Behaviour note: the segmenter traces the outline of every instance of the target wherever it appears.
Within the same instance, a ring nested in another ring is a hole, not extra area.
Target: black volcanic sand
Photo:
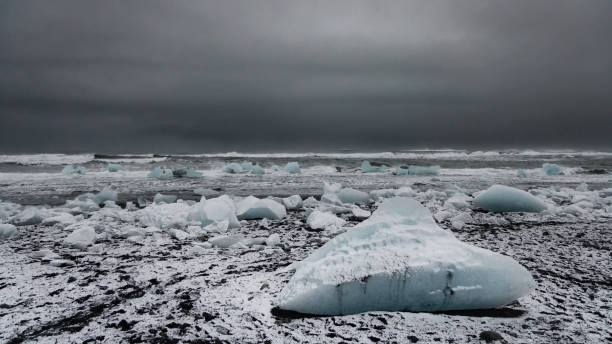
[[[159,236],[147,236],[141,245],[121,238],[111,238],[97,243],[99,250],[83,251],[62,246],[61,241],[68,233],[58,227],[27,226],[18,228],[18,236],[0,243],[0,342],[9,343],[35,342],[82,343],[275,343],[294,342],[327,343],[482,343],[496,340],[509,343],[600,343],[612,341],[612,227],[609,221],[536,223],[522,214],[507,215],[510,225],[500,226],[475,223],[455,234],[461,240],[513,257],[531,272],[537,283],[536,291],[500,310],[441,313],[373,312],[347,316],[309,317],[274,310],[276,297],[293,273],[286,266],[304,258],[330,238],[323,232],[306,231],[304,211],[292,211],[284,220],[270,222],[269,229],[262,227],[258,221],[251,221],[237,232],[249,237],[263,237],[275,232],[281,236],[282,248],[260,250],[204,248],[205,237],[177,240],[164,233]],[[55,267],[31,254],[42,248],[50,248],[64,259],[74,262],[75,266]],[[116,225],[122,220],[108,219]],[[440,226],[450,228],[449,223],[443,222]]]

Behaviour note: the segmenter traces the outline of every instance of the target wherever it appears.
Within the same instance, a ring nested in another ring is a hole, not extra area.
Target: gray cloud
[[[612,46],[609,42],[612,31],[612,1],[537,1],[319,1],[299,2],[275,1],[6,1],[0,5],[0,151],[123,151],[298,150],[348,148],[366,150],[424,146],[481,147],[586,146],[610,148],[609,136],[612,129]]]

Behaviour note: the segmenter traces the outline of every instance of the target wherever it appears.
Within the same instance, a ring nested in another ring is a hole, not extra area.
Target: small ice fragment
[[[374,163],[374,165],[370,163],[370,162],[366,160],[367,161],[363,161],[360,168],[362,173],[368,173],[385,172],[388,168],[386,165]]]
[[[163,169],[159,167],[155,167],[148,175],[148,178],[153,178],[163,180],[172,179],[174,176],[173,171],[170,169]]]
[[[285,206],[271,199],[259,199],[253,196],[250,196],[237,203],[237,210],[236,214],[239,219],[257,219],[266,218],[276,220],[286,217],[286,211]]]
[[[494,185],[480,194],[474,199],[473,204],[477,207],[493,212],[541,212],[547,208],[546,204],[529,193],[518,189],[502,185]]]
[[[106,187],[103,190],[96,194],[90,197],[95,203],[99,205],[103,204],[107,201],[111,201],[116,202],[118,199],[118,193],[110,188]]]
[[[293,174],[297,174],[301,173],[301,170],[298,162],[288,162],[285,167],[284,169],[286,173],[287,172]]]
[[[190,221],[198,221],[203,226],[207,226],[212,223],[227,220],[229,229],[241,227],[235,214],[236,208],[231,198],[225,195],[207,200],[203,198],[200,202],[194,205],[187,218]]]
[[[15,234],[16,234],[16,228],[14,225],[10,224],[0,224],[0,240],[8,239],[9,238]]]
[[[225,173],[229,173],[234,174],[243,172],[243,168],[241,164],[235,163],[231,163],[226,166],[225,166],[223,170]]]
[[[354,205],[351,209],[351,211],[354,217],[358,219],[365,219],[371,216],[371,212],[360,208],[361,207],[355,206]]]
[[[548,163],[544,163],[542,166],[543,171],[547,174],[547,175],[552,176],[558,175],[562,173],[562,169],[559,165],[555,164]]]
[[[243,236],[239,235],[235,235],[229,236],[224,235],[220,236],[217,236],[212,238],[207,241],[214,246],[222,248],[227,248],[245,239]]]
[[[71,165],[67,165],[62,169],[61,173],[66,175],[77,174],[81,174],[79,175],[85,174],[86,171],[84,167],[78,166],[76,168]]]
[[[302,199],[300,195],[292,195],[292,196],[285,198],[281,199],[283,203],[287,209],[297,209],[301,207],[302,203]]]
[[[194,192],[194,193],[199,195],[202,196],[208,197],[215,196],[219,195],[219,192],[209,188],[198,188],[192,191]]]
[[[177,198],[175,195],[164,195],[160,193],[157,193],[154,197],[153,201],[155,204],[166,203],[172,203],[176,202]]]
[[[433,166],[418,166],[412,165],[408,167],[408,171],[410,175],[437,175],[439,174],[440,166],[437,165]]]
[[[186,173],[184,176],[187,178],[198,178],[203,176],[203,173],[195,170],[191,168],[187,169]]]
[[[126,169],[122,166],[123,165],[112,163],[108,163],[107,167],[107,171],[112,172],[116,172],[121,171]]]
[[[366,203],[370,201],[370,197],[368,193],[357,190],[350,188],[344,188],[339,191],[336,194],[342,203]]]
[[[50,261],[49,265],[56,267],[63,267],[74,266],[75,264],[75,262],[71,260],[63,259],[58,259]]]
[[[281,243],[280,237],[277,233],[273,233],[275,234],[271,234],[265,241],[265,244],[268,246],[279,246]]]
[[[265,170],[258,164],[257,164],[253,166],[251,170],[251,173],[257,175],[261,175],[265,174]]]
[[[517,177],[522,178],[526,178],[527,176],[526,172],[524,170],[520,169],[518,169],[517,172]]]
[[[96,239],[96,235],[95,231],[91,226],[84,225],[79,226],[70,234],[64,239],[63,243],[69,246],[73,246],[84,250],[87,246],[94,244]]]
[[[311,229],[316,230],[321,230],[336,227],[336,228],[344,226],[347,222],[343,219],[338,217],[331,213],[327,212],[323,212],[318,210],[314,210],[307,218],[307,223]]]

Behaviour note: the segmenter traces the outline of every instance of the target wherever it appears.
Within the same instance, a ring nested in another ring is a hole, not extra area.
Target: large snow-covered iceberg
[[[530,292],[535,284],[529,272],[512,258],[464,243],[455,238],[452,233],[438,227],[428,210],[413,199],[397,197],[385,200],[369,219],[357,225],[351,230],[332,239],[304,260],[296,264],[296,272],[280,294],[280,308],[309,314],[332,315],[351,314],[368,311],[437,311],[471,309],[485,309],[503,306]]]
[[[238,202],[236,214],[239,219],[260,219],[265,218],[275,220],[283,218],[286,216],[286,211],[285,206],[271,199],[259,199],[253,196],[249,196]]]
[[[522,190],[502,185],[494,185],[480,194],[474,199],[473,204],[477,207],[493,212],[541,212],[547,208],[546,204],[531,194]]]

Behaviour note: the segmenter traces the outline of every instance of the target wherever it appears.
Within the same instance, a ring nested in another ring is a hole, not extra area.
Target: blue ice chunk
[[[539,199],[527,192],[514,188],[502,185],[494,185],[480,194],[474,199],[473,204],[477,207],[493,212],[541,212],[547,208],[546,204]]]

